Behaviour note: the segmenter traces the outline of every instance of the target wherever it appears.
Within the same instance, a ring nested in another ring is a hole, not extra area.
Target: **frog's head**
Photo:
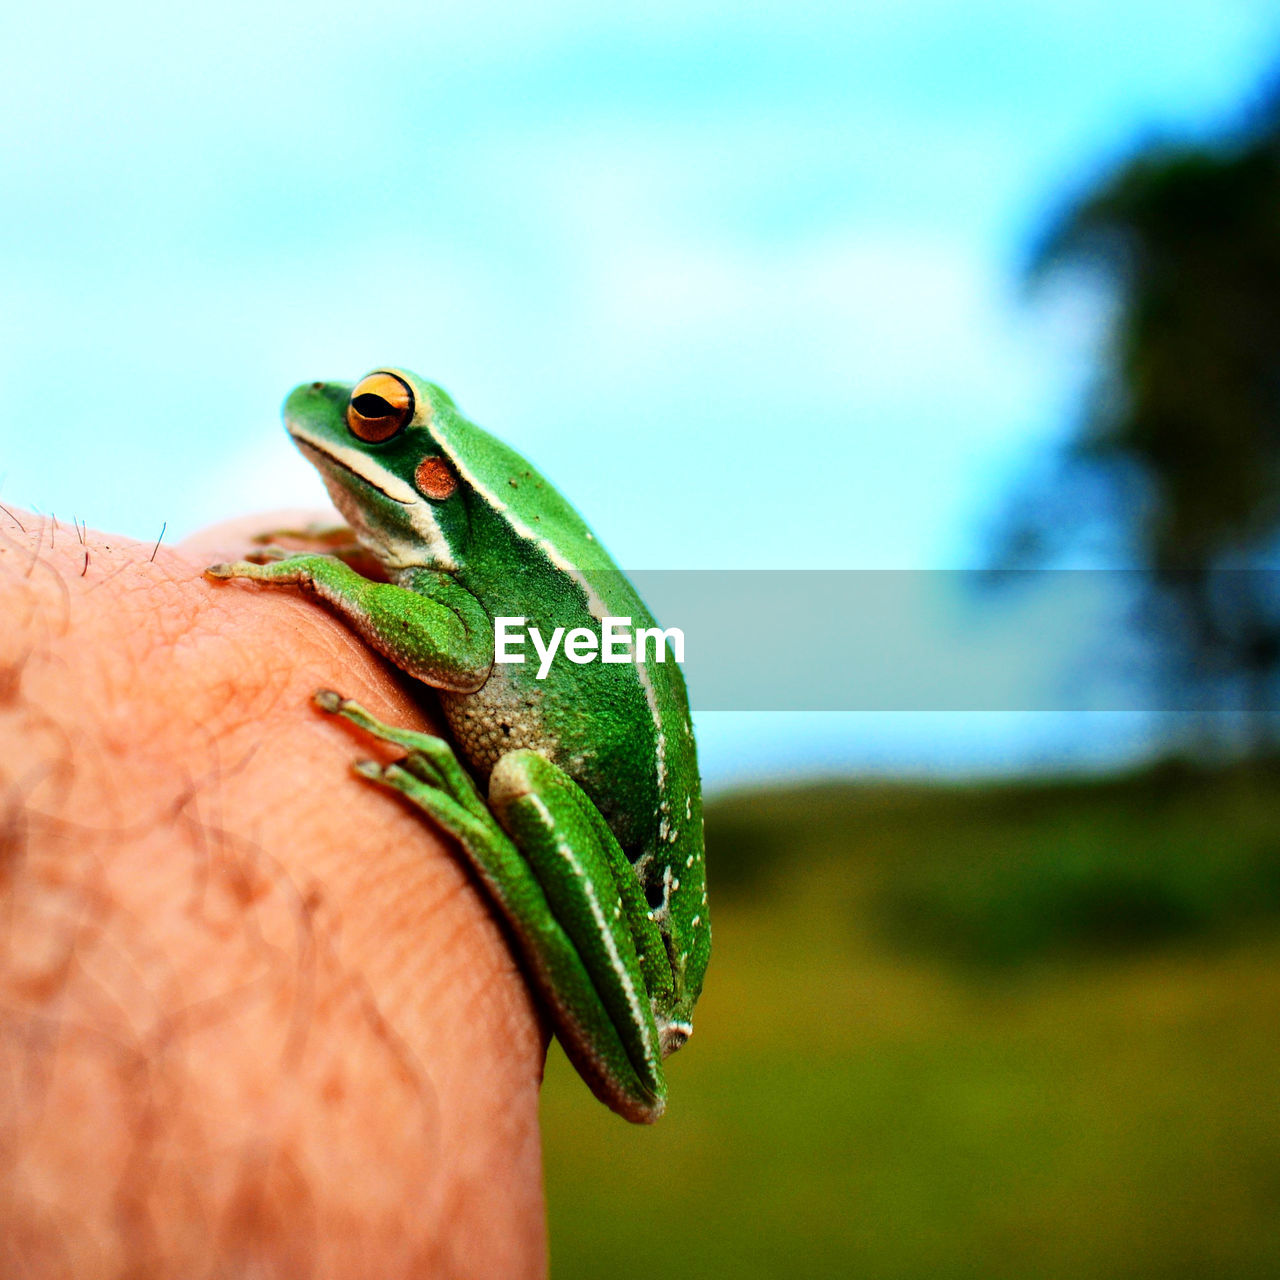
[[[425,567],[449,570],[456,568],[469,521],[457,470],[446,455],[436,428],[437,420],[455,411],[447,392],[402,370],[374,371],[356,384],[313,382],[295,388],[284,403],[284,421],[289,434],[321,474],[334,503],[358,537],[389,568]]]

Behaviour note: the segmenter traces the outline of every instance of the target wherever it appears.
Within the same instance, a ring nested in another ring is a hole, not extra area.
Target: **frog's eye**
[[[378,443],[389,439],[402,429],[413,417],[415,402],[412,390],[404,381],[392,374],[384,372],[375,372],[362,379],[352,391],[347,410],[347,424],[356,438],[369,443]]]

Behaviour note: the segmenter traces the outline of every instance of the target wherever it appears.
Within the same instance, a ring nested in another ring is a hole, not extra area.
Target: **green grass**
[[[1273,1277],[1280,1274],[1280,941],[1261,890],[1249,901],[1248,876],[1268,884],[1264,851],[1280,817],[1269,786],[1228,774],[1167,785],[1149,776],[1109,784],[988,789],[848,788],[762,793],[720,801],[708,821],[712,875],[724,868],[726,888],[715,905],[716,951],[691,1044],[669,1063],[671,1110],[655,1128],[634,1129],[599,1107],[553,1049],[543,1104],[553,1275],[564,1277],[692,1276],[1023,1277]],[[1085,929],[1053,923],[1054,911],[1114,879],[1115,862],[1145,867],[1139,885],[1192,884],[1173,895],[1216,903],[1176,929],[1130,929],[1119,946],[1094,921]],[[982,926],[1040,901],[1034,944],[973,951]],[[744,875],[729,869],[734,847],[714,842],[735,824],[750,826],[765,855]],[[1076,862],[1060,893],[1052,868]],[[1160,877],[1159,844],[1175,846]],[[1219,864],[1194,875],[1198,856]]]

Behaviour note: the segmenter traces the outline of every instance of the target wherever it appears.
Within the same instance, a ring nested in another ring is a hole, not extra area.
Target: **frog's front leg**
[[[287,526],[261,532],[253,536],[254,544],[269,544],[279,538],[323,544],[326,554],[335,554],[359,547],[358,539],[349,525],[328,520],[313,520],[301,525]]]
[[[377,569],[379,563],[375,555],[359,541],[354,531],[346,524],[315,520],[299,526],[281,527],[256,533],[252,539],[255,549],[244,557],[250,562],[260,564],[311,553],[323,554],[339,559],[365,576],[380,580],[386,580]],[[290,545],[280,545],[282,540]]]
[[[385,767],[366,761],[356,767],[363,776],[397,791],[454,836],[511,927],[534,980],[551,1011],[564,1050],[599,1099],[631,1121],[650,1122],[662,1115],[666,1092],[660,1037],[652,1001],[671,980],[662,937],[652,921],[637,877],[598,810],[568,775],[533,751],[516,751],[501,758],[492,773],[488,809],[450,748],[442,739],[381,724],[356,704],[322,692],[317,704],[410,751],[402,762]]]
[[[312,591],[338,612],[359,635],[401,669],[435,687],[460,692],[473,692],[484,684],[491,670],[494,654],[492,622],[479,600],[447,574],[420,569],[412,576],[412,587],[369,580],[338,558],[320,554],[305,554],[259,564],[246,561],[211,565],[204,573],[215,580],[238,578],[279,585],[294,585]]]

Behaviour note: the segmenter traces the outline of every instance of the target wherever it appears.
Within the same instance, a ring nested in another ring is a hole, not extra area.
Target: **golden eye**
[[[413,392],[405,382],[395,375],[380,371],[371,374],[361,380],[352,392],[347,409],[347,423],[353,434],[363,442],[376,443],[388,440],[400,431],[413,417],[415,404]]]

